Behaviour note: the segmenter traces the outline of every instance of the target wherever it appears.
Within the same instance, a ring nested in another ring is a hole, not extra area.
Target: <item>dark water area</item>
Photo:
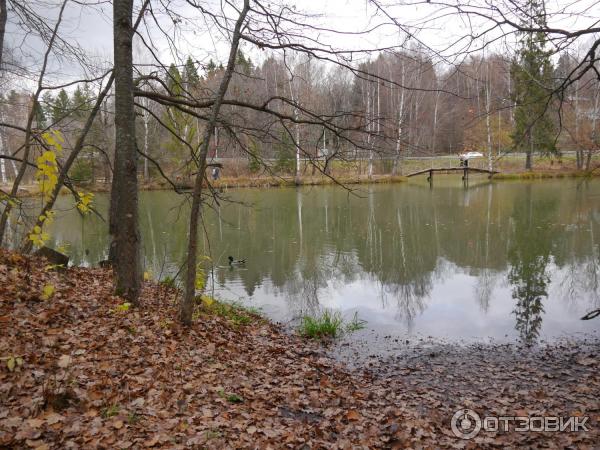
[[[372,343],[379,339],[441,340],[447,342],[540,342],[597,335],[598,321],[580,321],[580,317],[600,304],[600,182],[596,180],[554,180],[539,182],[489,182],[475,177],[466,188],[456,176],[438,176],[432,189],[425,182],[362,186],[353,194],[339,187],[315,187],[267,189],[237,189],[223,193],[232,200],[208,210],[203,221],[207,236],[203,239],[201,253],[211,257],[215,271],[207,273],[208,287],[216,297],[260,308],[268,318],[293,325],[303,314],[314,314],[325,308],[341,311],[347,318],[357,313],[368,325],[355,337]],[[140,211],[145,269],[156,279],[177,273],[185,257],[189,206],[183,196],[168,192],[143,192]],[[49,230],[53,247],[65,247],[75,265],[92,265],[108,256],[107,224],[93,215],[82,219],[74,208],[71,197],[64,196],[57,205],[56,220]],[[227,263],[228,255],[249,260],[245,267],[231,268]],[[98,194],[94,200],[99,212],[106,213],[108,199]]]

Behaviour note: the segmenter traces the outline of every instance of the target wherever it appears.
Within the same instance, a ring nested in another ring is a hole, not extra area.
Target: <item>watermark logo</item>
[[[464,439],[470,439],[476,436],[481,431],[482,423],[480,416],[475,411],[468,409],[462,409],[457,411],[456,411],[451,420],[451,427],[454,434],[458,437]]]
[[[508,431],[523,432],[574,432],[589,431],[587,425],[588,417],[527,416],[485,416],[482,419],[478,413],[470,409],[459,409],[453,416],[451,422],[451,428],[455,436],[462,439],[471,439],[477,436],[482,430],[488,432]]]

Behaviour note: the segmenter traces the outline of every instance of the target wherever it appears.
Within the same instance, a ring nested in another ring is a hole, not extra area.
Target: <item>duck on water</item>
[[[246,259],[236,260],[231,256],[228,256],[229,264],[231,266],[238,266],[243,265],[246,263]]]

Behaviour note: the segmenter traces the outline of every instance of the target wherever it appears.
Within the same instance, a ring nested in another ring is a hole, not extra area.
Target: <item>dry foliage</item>
[[[276,326],[260,319],[247,325],[232,324],[226,317],[202,314],[189,330],[178,325],[175,289],[144,282],[140,309],[122,307],[123,300],[113,295],[110,271],[78,268],[59,271],[45,270],[43,261],[0,250],[0,357],[22,358],[22,364],[0,368],[0,448],[360,448],[399,448],[564,447],[591,448],[598,444],[598,353],[558,355],[550,352],[539,366],[517,359],[513,367],[476,353],[470,362],[464,356],[428,355],[389,362],[388,369],[352,372],[337,365],[316,345],[284,333]],[[591,415],[590,433],[545,433],[482,435],[471,441],[460,441],[451,434],[449,422],[453,412],[464,405],[483,411]],[[44,286],[53,285],[53,295],[43,300]]]

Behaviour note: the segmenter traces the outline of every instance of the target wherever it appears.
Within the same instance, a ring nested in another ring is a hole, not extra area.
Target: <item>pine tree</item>
[[[513,99],[515,103],[513,139],[514,148],[526,153],[526,159],[525,168],[529,171],[532,167],[532,152],[538,151],[546,155],[556,153],[556,132],[551,110],[552,102],[551,94],[553,86],[553,70],[550,56],[551,52],[546,50],[547,37],[543,32],[524,32],[520,40],[520,49],[511,68],[511,74],[514,86]],[[543,0],[526,0],[527,4],[523,9],[529,11],[526,25],[532,28],[545,26],[546,20]]]
[[[85,118],[90,109],[91,100],[88,96],[87,90],[83,90],[78,86],[76,90],[73,95],[72,104],[74,111],[74,115],[78,118]]]
[[[71,109],[71,101],[67,92],[63,88],[59,92],[52,105],[52,119],[53,123],[57,123],[67,115]]]
[[[45,128],[46,124],[46,117],[44,111],[44,109],[40,102],[36,101],[35,100],[34,107],[34,114],[35,120],[34,118],[35,125],[38,129],[42,129]]]
[[[183,79],[187,89],[189,90],[198,86],[200,81],[200,78],[197,71],[195,64],[189,55],[185,64],[184,69]]]
[[[53,116],[53,111],[54,99],[50,91],[46,91],[42,96],[41,107],[42,107],[45,120],[45,126],[50,125],[47,120],[51,120]]]
[[[175,158],[182,156],[181,153],[185,151],[180,140],[175,137],[172,133],[180,136],[188,142],[193,142],[197,131],[196,122],[193,117],[180,111],[178,108],[169,106],[166,109],[164,122],[168,125],[171,130],[169,142],[167,146]],[[175,96],[185,96],[184,86],[187,84],[186,78],[191,75],[194,78],[194,73],[187,71],[192,69],[184,68],[184,75],[183,78],[178,68],[173,64],[171,64],[166,75],[166,84],[171,94]],[[189,62],[193,63],[189,58]],[[196,78],[198,73],[195,73]]]
[[[170,93],[176,96],[180,96],[183,92],[183,82],[181,74],[178,69],[173,63],[169,67],[166,79],[166,83]]]
[[[246,58],[242,50],[240,49],[239,49],[236,56],[236,66],[238,66],[238,70],[243,73],[247,75],[249,75],[251,72],[253,68],[251,60]]]
[[[217,67],[211,57],[206,67],[206,71],[208,76],[211,76],[215,71]]]

